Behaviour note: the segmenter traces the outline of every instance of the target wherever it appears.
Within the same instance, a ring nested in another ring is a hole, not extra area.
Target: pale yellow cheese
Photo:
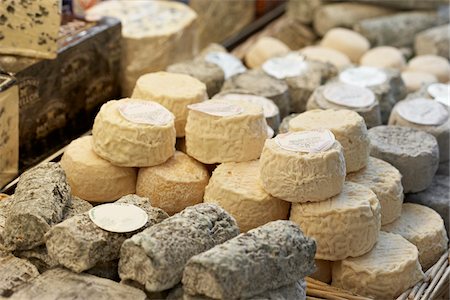
[[[435,75],[426,72],[406,70],[401,73],[401,77],[407,89],[408,93],[410,93],[418,91],[424,86],[428,86],[429,84],[438,82],[438,81]]]
[[[321,46],[334,49],[343,53],[349,57],[352,62],[358,63],[363,54],[368,51],[370,47],[370,43],[365,37],[354,31],[348,29],[342,28],[333,28],[326,33],[322,40],[320,44]]]
[[[271,37],[261,37],[249,48],[245,54],[244,58],[246,65],[250,68],[257,68],[261,66],[264,62],[271,58],[287,54],[290,50],[289,47],[279,40],[275,38]]]
[[[401,51],[395,47],[387,46],[381,46],[373,48],[368,51],[361,57],[360,62],[361,65],[366,66],[382,68],[391,68],[401,70],[406,66],[406,62],[404,57]]]
[[[308,46],[301,49],[300,48],[299,53],[303,55],[307,58],[311,60],[315,60],[331,64],[335,66],[338,70],[342,70],[351,64],[349,57],[345,54],[332,48],[330,48],[319,46]]]
[[[450,65],[449,61],[445,58],[440,56],[434,55],[421,55],[415,57],[409,61],[407,69],[411,71],[418,71],[428,73],[436,76],[439,81],[443,83],[449,81],[450,77]]]

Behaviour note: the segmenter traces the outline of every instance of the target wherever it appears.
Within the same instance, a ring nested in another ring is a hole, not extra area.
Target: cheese
[[[97,155],[117,166],[136,167],[142,167],[158,165],[164,162],[174,154],[176,140],[174,122],[174,116],[162,106],[154,102],[135,99],[130,99],[126,98],[121,100],[113,100],[106,103],[102,106],[95,119],[92,131],[93,137],[93,148]]]
[[[450,64],[446,58],[435,55],[429,55],[420,55],[415,57],[409,61],[407,69],[413,71],[419,71],[431,74],[435,76],[440,82],[444,83],[450,80]]]
[[[309,46],[299,50],[299,53],[303,55],[307,58],[311,60],[315,60],[332,64],[339,70],[343,69],[351,64],[349,57],[345,54],[332,48],[330,48],[319,46]]]
[[[306,236],[313,238],[317,244],[316,259],[330,260],[335,261],[344,259],[348,257],[358,257],[370,251],[376,243],[381,224],[380,204],[375,194],[367,187],[355,183],[347,182],[344,185],[341,193],[324,201],[309,203],[294,203],[291,209],[290,220],[298,224],[302,229]]]
[[[437,55],[448,58],[450,39],[450,24],[447,23],[443,25],[431,28],[423,31],[417,34],[415,38],[414,48],[417,55],[421,55],[432,54]]]
[[[136,179],[136,170],[132,168],[114,166],[94,153],[92,143],[92,136],[85,136],[71,142],[67,147],[61,159],[61,166],[64,170],[73,195],[92,202],[111,202],[116,200],[123,196],[135,193]]]
[[[294,118],[300,114],[298,113],[293,113],[283,118],[281,123],[280,124],[279,128],[278,133],[287,133],[289,130],[289,122]]]
[[[364,37],[358,33],[348,29],[340,28],[333,28],[327,32],[320,43],[321,46],[334,49],[343,53],[349,57],[352,62],[357,63],[360,59],[363,54],[369,50],[370,44],[368,40]]]
[[[241,102],[232,104],[222,100],[212,100],[205,102],[190,106],[186,127],[186,146],[188,155],[205,164],[246,161],[255,159],[260,156],[263,146],[267,136],[267,125],[264,118],[262,107],[254,104]]]
[[[406,70],[401,73],[402,80],[404,81],[404,82],[407,89],[408,93],[416,92],[420,90],[423,86],[427,86],[429,84],[438,82],[438,81],[435,75],[429,73],[418,71],[412,71]]]
[[[406,66],[406,62],[404,57],[401,51],[395,47],[385,46],[380,46],[371,49],[362,56],[360,60],[360,64],[364,66],[368,66],[382,68],[391,68],[401,70]]]
[[[164,163],[153,167],[142,168],[139,170],[136,188],[136,194],[150,199],[152,206],[157,207],[162,209],[170,215],[180,212],[185,208],[202,202],[205,189],[209,179],[209,175],[205,166],[182,152],[176,151],[173,157],[172,157]]]
[[[33,1],[24,1],[4,0],[0,6],[0,54],[6,54],[28,56],[38,58],[52,59],[56,58],[58,48],[57,41],[61,20],[59,5],[59,1],[55,0]]]
[[[376,194],[381,206],[381,224],[384,225],[392,222],[399,218],[402,211],[402,205],[404,197],[403,192],[403,188],[401,182],[401,175],[399,171],[387,162],[373,157],[369,157],[368,166],[357,172],[348,174],[346,180],[363,185],[371,189]]]
[[[289,214],[290,203],[279,199],[268,194],[262,187],[259,177],[259,160],[252,160],[254,161],[235,163],[224,163],[220,165],[215,169],[211,178],[205,191],[204,202],[218,204],[235,218],[241,232],[246,232],[249,230],[265,224],[271,221],[287,219]]]
[[[419,254],[419,261],[425,271],[435,264],[447,249],[448,242],[447,233],[444,226],[444,223],[440,215],[432,209],[421,205],[409,203],[405,203],[403,206],[401,217],[394,222],[381,227],[383,231],[399,234],[417,247]]]
[[[346,169],[347,173],[357,171],[366,166],[370,151],[369,146],[370,142],[367,133],[367,129],[363,118],[355,112],[348,110],[314,110],[308,111],[296,117],[289,122],[289,131],[300,131],[324,128],[331,130],[337,139],[341,144],[343,148],[346,165]]]
[[[282,55],[286,54],[290,51],[289,47],[279,40],[275,38],[271,37],[261,37],[249,48],[245,54],[244,60],[247,66],[252,69],[260,67],[265,61],[273,57]]]
[[[291,202],[322,201],[341,192],[345,176],[345,164],[342,147],[339,142],[334,142],[329,149],[323,151],[313,152],[290,151],[283,148],[279,145],[280,138],[289,137],[289,134],[285,135],[279,135],[272,139],[268,139],[264,146],[260,161],[260,176],[263,188],[273,196]],[[320,140],[320,136],[316,139]]]
[[[333,262],[332,275],[332,285],[361,295],[379,300],[394,299],[409,288],[421,280],[424,276],[418,260],[418,251],[415,246],[399,235],[391,233],[380,232],[378,241],[372,251],[360,257],[350,258],[337,262]]]
[[[332,277],[331,278],[332,266],[332,261],[317,259],[315,259],[316,269],[314,273],[310,275],[310,277],[323,282],[327,283],[331,283]]]
[[[183,137],[185,128],[188,111],[187,105],[204,101],[207,97],[205,84],[194,78],[188,75],[163,72],[156,72],[143,75],[139,78],[133,91],[132,98],[150,100],[159,103],[172,112],[175,116],[175,126],[178,137]]]

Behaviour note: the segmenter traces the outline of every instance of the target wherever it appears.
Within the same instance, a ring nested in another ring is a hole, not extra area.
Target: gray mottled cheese
[[[299,53],[305,56],[307,59],[319,61],[332,64],[334,66],[339,70],[341,70],[347,67],[351,64],[349,57],[345,54],[339,51],[334,49],[320,46],[309,46],[303,48],[299,50]]]
[[[13,197],[8,197],[8,198],[0,200],[0,254],[2,251],[6,251],[4,243],[5,225],[8,214],[9,216],[9,211],[11,206],[13,202]]]
[[[313,21],[314,13],[323,3],[325,1],[321,0],[300,1],[294,0],[288,0],[287,13],[290,18],[294,18],[305,24],[309,24]]]
[[[24,259],[17,258],[12,255],[7,256],[3,257],[0,256],[0,297],[8,297],[16,291],[20,289],[30,281],[39,276],[39,273],[36,267],[28,261]]]
[[[445,58],[437,55],[428,54],[426,55],[420,55],[415,57],[408,62],[407,70],[426,72],[436,76],[439,81],[440,82],[444,83],[450,80],[450,65],[449,61]]]
[[[422,87],[427,86],[430,84],[438,82],[438,80],[436,76],[427,72],[419,71],[404,70],[401,74],[402,79],[405,84],[408,93],[411,93],[419,91]]]
[[[391,68],[401,70],[406,66],[406,62],[402,52],[398,49],[394,47],[388,46],[381,46],[370,49],[361,57],[360,62],[361,65],[382,68]]]
[[[381,224],[381,208],[376,196],[369,188],[362,185],[350,182],[346,182],[341,193],[324,201],[311,203],[293,203],[291,210],[290,219],[301,227],[306,236],[313,238],[317,243],[316,259],[337,261],[350,257],[358,257],[370,251],[376,243]]]
[[[378,300],[394,299],[421,280],[424,276],[418,258],[418,251],[416,247],[401,236],[397,234],[380,232],[378,240],[373,250],[362,256],[354,258],[350,258],[337,262],[333,262],[332,277],[332,285],[367,297],[371,297]]]
[[[249,48],[245,54],[244,60],[246,64],[249,68],[254,69],[260,67],[264,62],[273,57],[285,55],[290,51],[289,47],[279,40],[275,38],[271,37],[261,37]]]
[[[417,55],[421,55],[430,54],[437,55],[448,58],[450,49],[449,50],[450,38],[450,24],[445,24],[447,25],[443,25],[431,28],[417,34],[415,38],[414,48]]]
[[[320,43],[321,46],[330,48],[334,49],[343,53],[349,57],[351,61],[357,63],[360,59],[363,54],[369,50],[370,44],[368,40],[363,36],[356,32],[349,29],[341,28],[333,28],[327,32]]]

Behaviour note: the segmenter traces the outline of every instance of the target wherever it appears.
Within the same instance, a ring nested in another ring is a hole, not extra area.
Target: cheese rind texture
[[[354,258],[350,258],[337,262],[333,262],[332,277],[332,285],[368,297],[372,297],[377,300],[394,299],[406,290],[421,280],[424,276],[418,260],[418,251],[416,247],[398,234],[380,232],[378,241],[372,251],[362,256]]]
[[[261,37],[249,48],[245,54],[245,62],[248,67],[253,69],[259,67],[266,61],[271,58],[287,54],[290,50],[289,47],[279,40],[275,38],[271,37]]]
[[[381,206],[381,224],[383,225],[391,223],[400,217],[402,210],[402,204],[404,199],[403,188],[401,181],[402,176],[398,170],[388,163],[380,159],[373,157],[369,157],[368,165],[360,171],[348,174],[346,180],[363,185],[371,189],[376,194]]]
[[[299,49],[299,53],[305,56],[309,59],[312,60],[320,61],[325,63],[329,63],[336,67],[339,71],[343,69],[351,64],[349,57],[345,54],[337,50],[330,48],[319,46],[310,46]]]
[[[335,142],[330,149],[316,153],[308,153],[288,151],[280,147],[274,139],[268,139],[265,143],[263,151],[260,160],[260,178],[264,189],[273,196],[291,202],[322,201],[341,192],[345,178],[345,162],[342,147],[339,142]]]
[[[361,57],[360,62],[361,65],[382,68],[391,68],[401,70],[406,66],[406,62],[401,51],[395,47],[385,46],[380,46],[371,49],[368,51]]]
[[[431,28],[421,32],[416,35],[415,40],[414,46],[415,52],[419,55],[431,54],[438,55],[444,57],[448,57],[450,49],[450,25],[446,24],[440,26]]]
[[[362,55],[370,49],[370,44],[368,40],[363,36],[356,32],[349,29],[341,28],[333,28],[326,33],[322,40],[320,44],[321,46],[331,48],[341,52],[348,56],[352,62],[357,63],[360,59]]]
[[[259,160],[252,160],[254,161],[235,163],[224,163],[220,165],[215,169],[211,178],[205,191],[204,202],[217,204],[231,214],[236,220],[241,232],[246,232],[249,230],[265,224],[271,221],[287,219],[289,214],[290,203],[284,201],[272,196],[265,191],[260,183],[259,174]]]
[[[316,259],[336,261],[344,259],[348,257],[357,257],[363,255],[371,250],[376,243],[381,224],[381,210],[379,202],[375,194],[367,187],[354,183],[346,182],[341,193],[324,201],[311,203],[294,203],[291,209],[290,220],[298,224],[305,233],[305,235],[314,239],[317,243]]]

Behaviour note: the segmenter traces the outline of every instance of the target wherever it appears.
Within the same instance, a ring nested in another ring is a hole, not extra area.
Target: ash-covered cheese
[[[391,68],[401,70],[406,66],[406,62],[404,57],[401,51],[395,47],[387,46],[380,46],[371,49],[362,56],[360,60],[360,64],[364,66],[368,66],[382,68]]]
[[[408,93],[411,93],[419,91],[422,87],[427,86],[430,84],[438,82],[437,77],[434,75],[426,72],[418,71],[405,70],[401,74],[402,79],[405,84]]]
[[[450,65],[449,61],[445,58],[440,56],[434,55],[421,55],[415,57],[408,62],[407,69],[413,71],[419,71],[431,74],[437,77],[438,81],[444,83],[450,81]]]
[[[294,203],[291,208],[290,219],[301,227],[306,236],[313,238],[317,243],[316,259],[336,261],[344,259],[348,257],[357,257],[363,255],[371,250],[376,243],[381,224],[381,212],[380,204],[375,194],[367,187],[347,181],[344,185],[341,193],[324,201],[309,203]]]
[[[402,213],[399,219],[392,223],[382,227],[382,231],[399,234],[416,246],[419,252],[419,260],[424,270],[426,270],[435,264],[447,249],[448,242],[447,233],[445,229],[443,220],[439,214],[432,209],[422,205],[410,203],[403,204]]]
[[[174,122],[174,115],[158,103],[144,100],[126,98],[121,100],[113,100],[106,103],[102,106],[95,119],[92,132],[93,136],[93,148],[97,155],[117,166],[130,167],[142,167],[158,165],[164,162],[174,154],[176,138]]]
[[[137,81],[131,98],[150,100],[161,104],[173,113],[175,117],[175,128],[177,133],[177,137],[183,137],[185,133],[185,128],[188,111],[187,105],[204,101],[207,97],[206,89],[206,85],[195,78],[188,75],[163,72],[156,72],[143,75]]]
[[[212,100],[196,104],[189,106],[189,112],[186,127],[186,146],[188,154],[199,161],[206,164],[246,161],[256,159],[260,156],[264,143],[267,137],[267,124],[264,117],[262,107],[258,105],[244,102],[238,103],[230,103],[224,100]]]
[[[397,169],[388,163],[380,159],[374,157],[370,157],[367,166],[361,170],[347,175],[346,180],[363,185],[371,189],[376,194],[381,206],[381,224],[384,225],[392,222],[399,218],[402,211],[402,205],[404,197],[402,184],[401,183],[401,174]]]
[[[368,51],[370,47],[369,41],[363,36],[356,32],[349,29],[341,28],[333,28],[326,33],[322,40],[320,44],[321,46],[334,49],[343,53],[349,57],[352,62],[357,63],[360,59],[364,53]]]
[[[299,53],[303,55],[307,58],[311,60],[315,60],[331,64],[335,66],[339,71],[347,67],[351,64],[349,57],[345,54],[332,48],[330,48],[319,46],[309,46],[299,50]]]
[[[109,202],[114,201],[126,195],[135,193],[136,179],[136,170],[133,168],[115,166],[98,156],[93,149],[93,145],[92,136],[86,136],[75,140],[68,145],[61,159],[61,166],[64,170],[73,195],[92,202]]]
[[[204,199],[205,203],[213,203],[219,205],[235,218],[241,232],[246,232],[249,230],[265,224],[271,221],[287,219],[289,214],[290,203],[284,201],[272,196],[265,191],[260,183],[259,168],[259,160],[252,160],[254,161],[235,163],[224,163],[220,165],[215,169],[206,189]]]
[[[418,256],[418,251],[416,247],[398,234],[380,232],[378,240],[372,251],[362,256],[354,258],[348,258],[338,262],[333,262],[332,277],[332,285],[361,295],[379,300],[394,299],[409,288],[424,278],[424,274],[419,263]]]
[[[176,151],[173,157],[164,163],[159,165],[140,169],[138,175],[136,190],[137,195],[149,198],[152,206],[157,207],[162,209],[170,215],[180,212],[185,208],[202,202],[205,189],[209,179],[209,175],[205,166],[182,152]]]
[[[271,58],[287,54],[290,50],[289,47],[279,40],[275,38],[271,37],[261,37],[249,48],[245,54],[244,60],[247,66],[252,69],[260,67],[264,62]]]

